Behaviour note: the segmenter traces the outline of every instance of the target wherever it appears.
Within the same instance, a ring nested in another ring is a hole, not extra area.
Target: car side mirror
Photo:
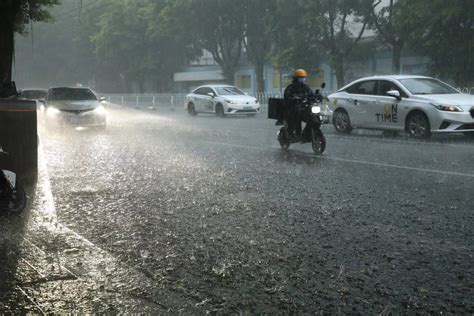
[[[208,92],[210,93],[207,93],[207,95],[212,97],[213,99],[215,96],[212,92]]]
[[[398,100],[402,100],[400,92],[397,90],[391,90],[386,92],[386,95],[394,97]]]
[[[321,87],[321,89],[324,89],[326,87],[326,83],[324,82],[322,82]]]

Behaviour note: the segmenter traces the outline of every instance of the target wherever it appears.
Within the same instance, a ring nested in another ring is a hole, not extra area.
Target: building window
[[[280,77],[280,73],[278,70],[274,70],[273,73],[272,81],[272,85],[274,89],[279,89],[281,84],[282,88],[284,88],[291,83],[291,74],[282,74],[281,78]],[[281,83],[280,80],[280,78],[281,79]]]
[[[237,75],[236,78],[236,86],[241,89],[251,89],[251,75]]]

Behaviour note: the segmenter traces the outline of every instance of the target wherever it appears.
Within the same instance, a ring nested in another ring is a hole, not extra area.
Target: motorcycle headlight
[[[56,108],[52,107],[48,107],[47,111],[47,115],[52,116],[54,116],[60,113],[60,112],[61,111]]]
[[[321,112],[321,108],[318,106],[313,106],[311,109],[312,113],[315,114],[319,114]]]
[[[437,103],[431,103],[431,105],[435,107],[437,109],[441,111],[454,112],[461,112],[464,110],[458,106],[449,105],[445,105]]]

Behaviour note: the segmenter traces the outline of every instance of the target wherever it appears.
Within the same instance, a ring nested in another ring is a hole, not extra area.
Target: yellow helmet
[[[299,69],[295,70],[293,75],[295,76],[293,77],[307,77],[307,72],[303,69]]]

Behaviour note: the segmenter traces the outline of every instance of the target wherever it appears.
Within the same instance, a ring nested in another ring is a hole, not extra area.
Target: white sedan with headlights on
[[[364,78],[354,81],[328,97],[331,103],[333,111],[333,125],[338,132],[349,133],[354,128],[382,129],[396,131],[405,131],[415,138],[428,138],[434,133],[457,133],[462,132],[473,136],[474,130],[474,119],[469,112],[474,103],[474,96],[461,93],[451,86],[435,78],[420,76],[410,76],[394,75],[392,76],[379,76]]]
[[[91,89],[80,87],[55,87],[49,89],[47,93],[44,102],[42,99],[41,112],[43,121],[47,127],[63,126],[86,127],[95,127],[106,128],[106,110],[103,103],[106,99],[97,97]]]
[[[248,95],[236,87],[227,85],[205,85],[197,88],[187,95],[184,104],[185,108],[191,116],[195,116],[198,113],[213,113],[221,117],[228,115],[246,115],[253,116],[260,112],[260,104],[256,98]]]

